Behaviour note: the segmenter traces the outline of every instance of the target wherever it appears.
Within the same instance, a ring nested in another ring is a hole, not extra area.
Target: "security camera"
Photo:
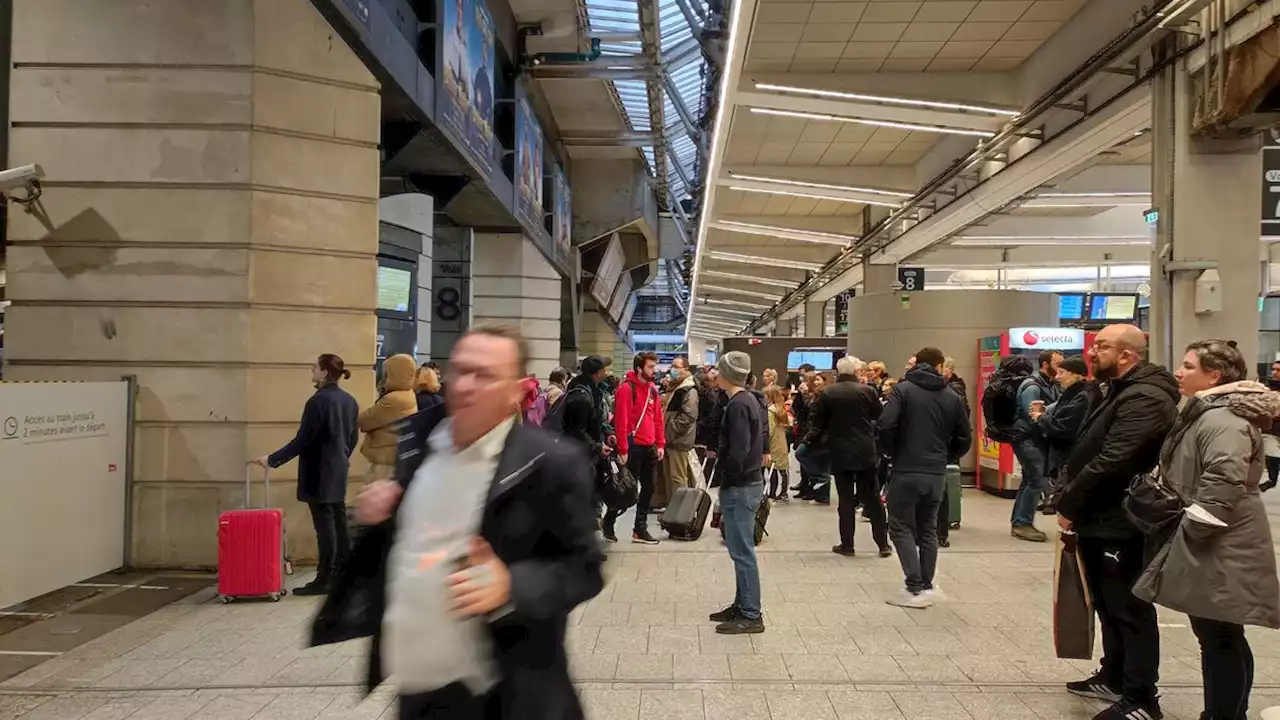
[[[23,204],[30,204],[40,197],[41,192],[40,179],[44,177],[44,172],[39,164],[30,164],[6,170],[0,172],[0,193],[10,194],[19,188],[25,188],[26,194],[20,197],[13,197],[14,201]]]

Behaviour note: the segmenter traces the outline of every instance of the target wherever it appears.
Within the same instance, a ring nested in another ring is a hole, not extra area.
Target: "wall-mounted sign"
[[[908,292],[925,291],[925,273],[924,268],[916,267],[898,267],[898,281],[903,291]]]
[[[848,304],[855,294],[855,290],[850,290],[839,294],[834,298],[835,302],[835,334],[838,336],[846,336],[848,333]]]
[[[616,232],[610,239],[602,258],[595,272],[595,276],[588,292],[596,301],[599,308],[604,309],[608,308],[624,268],[625,256],[618,236]]]
[[[516,211],[519,218],[530,231],[545,230],[543,199],[544,180],[543,135],[539,124],[523,92],[519,92],[517,103],[516,128]]]
[[[1262,149],[1263,180],[1262,187],[1262,204],[1261,237],[1280,237],[1280,146],[1270,146]]]
[[[492,166],[494,92],[493,81],[495,63],[494,44],[494,21],[483,0],[443,0],[441,47],[443,57],[439,70],[442,90],[437,101],[437,122],[471,158],[484,173],[491,173]]]
[[[553,171],[554,182],[553,229],[554,251],[556,262],[572,274],[573,265],[570,259],[572,248],[572,231],[571,190],[562,167],[556,166]]]
[[[1009,340],[1010,348],[1017,349],[1044,350],[1071,350],[1082,351],[1085,345],[1085,333],[1083,329],[1065,328],[1010,328],[1009,333]]]

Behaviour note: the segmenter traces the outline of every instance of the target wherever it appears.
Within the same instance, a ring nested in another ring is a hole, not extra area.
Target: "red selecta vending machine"
[[[1025,328],[1012,328],[1000,335],[981,338],[978,343],[978,398],[975,423],[976,483],[979,488],[987,492],[1008,498],[1015,497],[1021,481],[1021,469],[1010,445],[990,441],[985,435],[985,419],[982,413],[982,398],[990,378],[1005,358],[1019,355],[1028,357],[1035,366],[1040,353],[1047,350],[1059,352],[1066,356],[1083,354],[1093,341],[1094,333],[1072,328]]]

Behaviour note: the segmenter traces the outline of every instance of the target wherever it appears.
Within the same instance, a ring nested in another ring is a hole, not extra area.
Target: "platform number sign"
[[[925,275],[924,268],[916,267],[898,267],[898,280],[903,292],[912,292],[923,291],[925,288]]]
[[[1262,149],[1263,166],[1261,237],[1280,237],[1280,146],[1269,146]]]

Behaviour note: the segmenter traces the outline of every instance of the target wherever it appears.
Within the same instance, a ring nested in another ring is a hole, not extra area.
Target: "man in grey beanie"
[[[751,358],[745,353],[732,350],[719,359],[717,384],[729,396],[724,408],[716,470],[720,485],[719,499],[726,546],[735,566],[736,591],[734,603],[709,617],[718,624],[716,633],[727,634],[763,633],[760,578],[754,544],[755,517],[763,498],[763,463],[767,425],[763,410],[753,394],[743,388],[751,369]]]

